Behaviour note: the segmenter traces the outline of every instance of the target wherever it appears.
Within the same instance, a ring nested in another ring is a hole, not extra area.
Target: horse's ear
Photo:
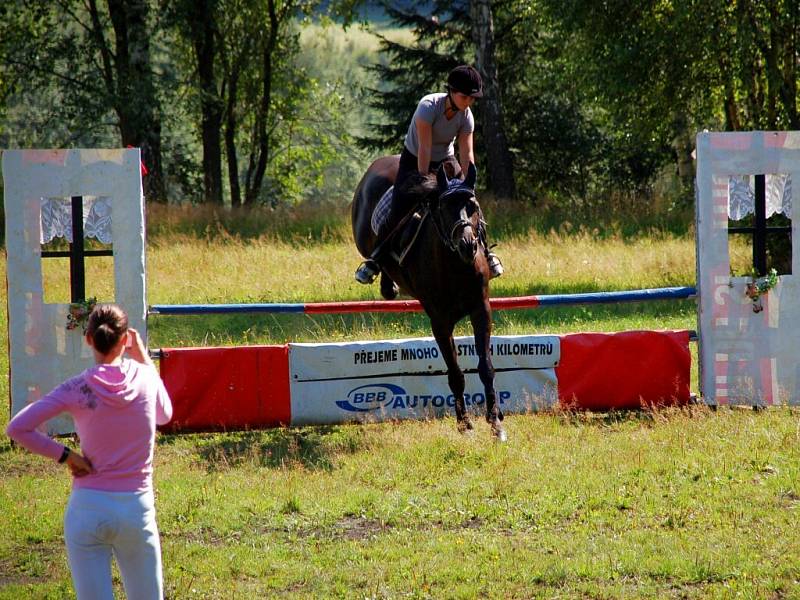
[[[441,192],[447,189],[449,185],[449,181],[446,173],[444,168],[444,164],[439,166],[436,174],[438,186]]]
[[[474,190],[477,178],[477,171],[474,163],[470,162],[467,170],[467,174],[464,181],[464,185]]]

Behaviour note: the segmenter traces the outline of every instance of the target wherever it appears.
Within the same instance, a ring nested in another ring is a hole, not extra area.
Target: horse
[[[455,325],[465,317],[469,316],[473,330],[478,361],[478,373],[485,390],[486,412],[485,417],[498,441],[506,441],[506,434],[502,424],[503,414],[496,400],[494,373],[490,352],[490,341],[492,322],[488,283],[490,275],[486,257],[482,215],[479,204],[474,194],[476,171],[472,164],[463,182],[455,178],[449,179],[443,164],[435,175],[420,176],[403,186],[403,205],[427,207],[430,213],[422,221],[416,240],[400,261],[386,252],[380,262],[380,289],[384,299],[394,299],[400,291],[417,299],[429,318],[432,332],[446,364],[449,387],[454,397],[458,431],[464,433],[474,428],[466,409],[464,400],[465,378],[458,364],[453,335]],[[357,249],[363,257],[370,257],[380,240],[372,229],[371,220],[374,209],[383,195],[394,182],[398,172],[399,155],[378,158],[369,167],[356,188],[351,209],[352,230]]]

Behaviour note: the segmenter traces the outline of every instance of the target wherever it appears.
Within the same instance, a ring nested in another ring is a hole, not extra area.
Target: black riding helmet
[[[475,98],[479,98],[483,96],[483,89],[481,76],[476,69],[468,65],[462,65],[453,69],[449,74],[447,80],[447,85],[449,90],[459,92],[465,95]]]

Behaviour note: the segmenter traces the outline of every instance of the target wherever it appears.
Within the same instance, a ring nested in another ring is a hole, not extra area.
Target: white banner
[[[433,338],[420,339],[322,344],[289,344],[289,363],[292,425],[432,417],[454,413],[454,399],[448,386],[445,363]],[[555,369],[560,357],[560,339],[556,336],[492,336],[491,346],[497,400],[504,413],[530,412],[557,403],[557,385]],[[477,373],[477,360],[473,337],[461,337],[454,340],[461,368],[465,370],[465,402],[470,413],[484,414],[486,393]]]

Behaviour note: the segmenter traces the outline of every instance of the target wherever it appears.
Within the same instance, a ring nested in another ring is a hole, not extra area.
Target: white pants
[[[113,600],[111,563],[112,551],[117,562],[128,600],[163,600],[163,588],[160,543],[152,492],[108,492],[85,489],[73,489],[64,516],[64,532],[67,551],[74,587],[79,600]]]

